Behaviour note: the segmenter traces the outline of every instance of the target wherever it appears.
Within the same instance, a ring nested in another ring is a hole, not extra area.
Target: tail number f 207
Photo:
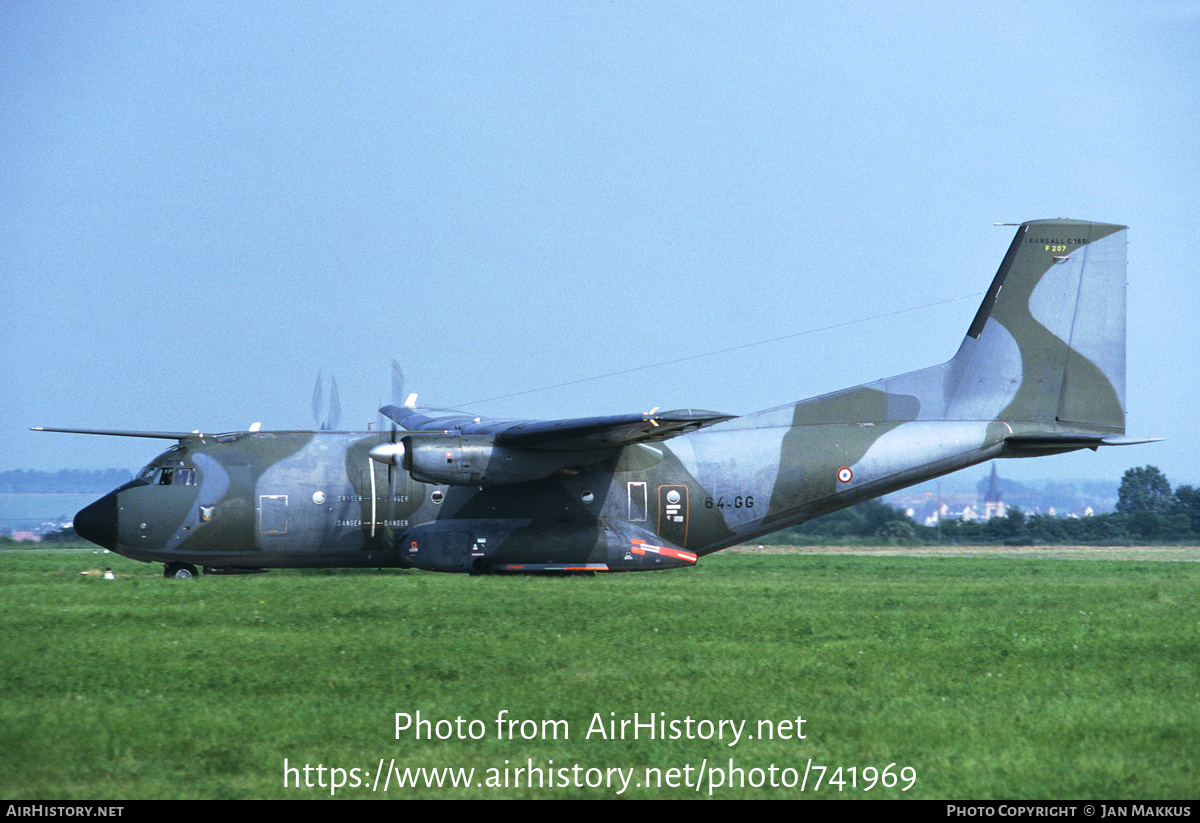
[[[731,498],[724,496],[720,496],[715,500],[710,497],[705,499],[705,507],[709,509],[714,508],[723,509],[730,508],[737,509],[754,507],[754,498],[752,495],[742,496],[738,495]]]

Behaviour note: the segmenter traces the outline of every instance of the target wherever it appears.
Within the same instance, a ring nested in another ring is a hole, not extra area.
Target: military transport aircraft
[[[1125,437],[1125,226],[1069,220],[1039,220],[1021,224],[956,355],[944,364],[740,417],[692,409],[553,421],[498,420],[398,404],[380,409],[396,425],[392,431],[245,431],[222,433],[38,429],[177,440],[129,482],[79,512],[73,524],[81,537],[133,559],[165,563],[166,576],[245,572],[284,567],[404,567],[447,572],[615,572],[688,567],[707,554],[922,481],[999,457],[1029,457],[1145,441]]]

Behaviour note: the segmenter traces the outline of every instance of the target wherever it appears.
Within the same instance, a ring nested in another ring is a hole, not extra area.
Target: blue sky
[[[0,412],[0,468],[139,467],[159,450],[154,441],[28,433],[29,426],[215,431],[312,427],[310,404],[316,372],[337,375],[344,428],[366,427],[389,396],[389,361],[398,358],[423,404],[463,406],[486,416],[554,418],[691,406],[740,414],[941,362],[952,356],[1014,232],[991,224],[1060,216],[1129,224],[1128,432],[1169,437],[1167,443],[1003,464],[1002,474],[1019,480],[1110,476],[1151,462],[1176,483],[1200,483],[1198,339],[1200,232],[1200,2],[1136,3],[195,3],[7,3],[0,5],[0,371],[7,400]],[[585,382],[573,381],[730,348],[734,351]]]

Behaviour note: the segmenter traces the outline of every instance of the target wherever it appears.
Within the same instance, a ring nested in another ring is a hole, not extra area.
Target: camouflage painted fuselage
[[[137,560],[192,563],[214,569],[320,566],[403,566],[442,571],[629,571],[693,565],[697,557],[915,483],[998,457],[1043,455],[1124,443],[1125,227],[1055,220],[1022,224],[956,356],[945,364],[739,418],[685,410],[617,438],[610,419],[533,424],[385,409],[403,428],[400,446],[395,433],[263,432],[183,436],[130,483],[80,512],[75,527],[87,538]]]

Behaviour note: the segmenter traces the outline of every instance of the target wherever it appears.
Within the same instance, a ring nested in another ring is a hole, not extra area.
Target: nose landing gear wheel
[[[173,562],[165,565],[164,570],[164,577],[168,578],[185,579],[192,579],[199,576],[197,568],[193,565],[180,562]]]

